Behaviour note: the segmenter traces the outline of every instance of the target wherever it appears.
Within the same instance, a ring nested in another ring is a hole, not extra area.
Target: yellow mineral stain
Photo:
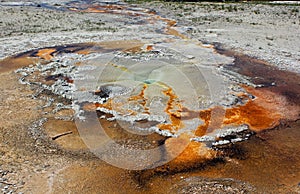
[[[114,64],[111,64],[112,66],[121,70],[125,72],[129,71],[128,70],[128,68],[126,68],[126,67]]]
[[[70,11],[78,11],[78,9],[76,8],[69,8]]]

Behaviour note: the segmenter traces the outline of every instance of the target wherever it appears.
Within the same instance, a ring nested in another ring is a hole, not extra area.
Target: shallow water
[[[299,89],[300,75],[293,73],[279,70],[261,61],[194,40],[190,40],[175,30],[176,21],[163,18],[152,11],[121,4],[95,4],[75,2],[66,6],[69,10],[98,13],[126,15],[132,17],[150,18],[156,21],[158,32],[170,34],[170,40],[164,42],[122,41],[95,43],[86,43],[37,49],[9,57],[0,62],[1,71],[5,72],[19,68],[16,72],[20,75],[20,82],[31,86],[37,99],[44,100],[44,113],[48,119],[43,126],[44,133],[52,139],[52,143],[59,145],[60,149],[75,153],[80,152],[92,153],[101,160],[95,159],[84,161],[82,165],[72,165],[58,172],[53,184],[52,192],[79,191],[86,192],[119,192],[119,181],[129,192],[161,193],[219,192],[298,192],[300,158],[297,153],[300,149],[298,144],[299,132]],[[65,184],[65,180],[74,180],[74,185],[69,182]],[[75,183],[81,183],[81,188],[75,187]]]

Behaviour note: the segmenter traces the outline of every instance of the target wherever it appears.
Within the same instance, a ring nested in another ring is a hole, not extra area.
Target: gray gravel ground
[[[141,7],[152,8],[161,15],[178,21],[177,29],[185,33],[191,38],[204,41],[222,43],[225,47],[234,49],[243,53],[266,60],[271,63],[276,65],[283,69],[300,72],[300,30],[299,26],[300,10],[299,5],[258,4],[242,3],[235,4],[223,3],[212,4],[208,3],[169,3],[151,2],[137,5]],[[143,25],[135,24],[136,19],[118,15],[88,13],[66,12],[37,7],[41,1],[23,1],[23,5],[33,4],[36,6],[7,6],[21,4],[22,2],[1,1],[0,3],[0,58],[16,53],[34,48],[69,43],[109,40],[132,39],[140,39],[152,41],[159,41],[165,38],[163,35],[155,33],[155,29],[151,29],[153,25]],[[54,1],[46,1],[55,8],[59,8],[63,1]]]
[[[88,13],[82,13],[67,11],[61,11],[50,9],[41,8],[36,6],[7,6],[7,2],[0,2],[0,58],[3,58],[10,55],[36,48],[59,45],[83,42],[89,42],[121,40],[131,40],[136,39],[140,40],[159,41],[167,35],[156,34],[151,24],[143,25],[135,24],[135,20],[128,16],[124,16],[108,14]],[[144,33],[146,31],[149,33]]]
[[[209,3],[194,3],[189,4],[175,3],[168,3],[164,4],[156,3],[150,3],[146,6],[154,7],[160,13],[170,18],[175,18],[178,22],[178,29],[187,32],[190,37],[203,41],[223,43],[222,44],[227,48],[236,50],[248,55],[256,57],[267,61],[282,68],[300,73],[300,5],[298,1],[293,4],[266,4],[244,3],[217,3],[213,4]]]

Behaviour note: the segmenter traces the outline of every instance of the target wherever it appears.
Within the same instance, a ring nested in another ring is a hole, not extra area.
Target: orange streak
[[[200,137],[206,134],[208,127],[210,123],[211,117],[211,110],[202,110],[204,111],[200,111],[199,116],[204,122],[204,124],[203,125],[199,125],[196,130],[195,133],[195,135]]]
[[[256,131],[260,131],[273,128],[279,125],[281,119],[292,119],[296,118],[300,108],[288,104],[283,96],[281,96],[270,91],[266,88],[260,88],[258,89],[250,87],[244,87],[248,92],[256,96],[254,100],[250,99],[246,104],[230,108],[225,109],[221,107],[215,107],[211,109],[203,110],[199,112],[199,117],[204,121],[203,125],[198,126],[195,135],[199,137],[211,132],[216,129],[224,127],[226,125],[236,125],[247,124],[251,130]],[[242,97],[246,97],[245,94],[238,94]]]
[[[249,101],[244,105],[235,107],[227,110],[225,115],[224,124],[242,124],[244,123],[249,125],[250,129],[255,131],[259,131],[269,129],[279,125],[281,119],[286,119],[295,117],[299,108],[288,104],[283,96],[281,96],[270,91],[265,88],[261,88],[257,89],[250,87],[244,87],[248,92],[256,96],[256,99]]]
[[[123,15],[136,16],[140,16],[145,14],[137,13],[133,12],[135,11],[130,11],[126,10],[126,7],[115,5],[108,5],[106,6],[93,6],[89,7],[84,10],[82,10],[82,12],[93,13],[103,13],[118,14]],[[70,8],[71,11],[79,11],[78,9]]]
[[[83,105],[83,110],[88,111],[96,111],[96,110],[98,107],[103,108],[105,108],[109,110],[113,110],[112,107],[113,107],[112,104],[112,100],[110,99],[109,98],[107,102],[103,104],[97,103],[87,103]]]
[[[177,23],[175,20],[171,20],[166,18],[164,18],[158,15],[156,15],[156,12],[151,12],[144,11],[144,13],[127,10],[126,11],[127,8],[123,6],[115,5],[107,5],[103,6],[93,6],[89,7],[84,10],[82,10],[82,12],[95,13],[103,13],[116,14],[134,16],[134,17],[141,16],[147,16],[151,18],[151,19],[147,18],[146,20],[152,20],[153,17],[154,20],[158,20],[163,21],[167,23],[165,29],[165,33],[171,35],[173,35],[179,37],[183,39],[187,39],[187,37],[173,28]],[[78,9],[74,8],[70,8],[71,11],[79,11]]]
[[[166,33],[170,35],[173,35],[179,37],[183,39],[187,39],[187,37],[181,33],[174,29],[170,27],[167,27],[166,29]]]
[[[249,92],[257,97],[253,100],[249,100],[246,104],[230,108],[225,109],[221,107],[215,107],[210,109],[197,111],[191,111],[184,107],[179,103],[175,101],[179,98],[173,93],[172,88],[170,88],[162,92],[169,97],[165,111],[169,116],[171,123],[167,124],[159,124],[158,127],[163,130],[176,131],[183,125],[181,120],[189,120],[195,118],[199,118],[203,120],[204,124],[198,126],[195,130],[195,135],[200,137],[217,129],[219,129],[227,125],[236,125],[247,124],[252,131],[260,131],[272,128],[279,125],[281,119],[290,118],[294,115],[297,115],[297,108],[294,112],[290,113],[292,108],[288,106],[283,98],[265,89],[257,89],[249,87],[244,87]],[[127,101],[136,101],[144,107],[147,112],[148,108],[146,107],[147,99],[144,97],[147,87],[146,83],[138,95],[130,97]],[[90,105],[85,105],[84,110],[95,110],[96,107],[102,107],[111,110],[118,107],[118,105],[112,105],[112,101],[110,100],[104,104]],[[239,95],[244,96],[244,93]]]
[[[42,49],[38,51],[37,56],[46,60],[49,60],[53,58],[54,57],[50,54],[52,54],[57,50],[55,49]]]
[[[126,8],[124,6],[116,5],[104,5],[102,6],[95,6],[95,8],[101,8],[115,10],[122,10]]]
[[[163,130],[175,131],[178,130],[181,125],[181,114],[182,108],[181,104],[176,102],[176,98],[177,100],[178,98],[173,92],[171,88],[167,89],[169,90],[163,91],[163,92],[165,95],[169,97],[169,98],[165,112],[169,115],[171,122],[171,124],[160,124],[158,127]],[[170,111],[174,108],[176,108],[173,106],[177,106],[177,108],[180,108],[180,110],[178,110],[175,112]]]
[[[130,53],[134,53],[132,54],[139,53],[142,51],[142,50],[140,46],[135,46],[137,47],[133,47],[128,49],[123,50],[123,52]]]
[[[154,45],[147,45],[146,50],[147,51],[152,51],[154,49],[153,46]]]
[[[176,26],[177,22],[175,20],[171,20],[166,18],[164,18],[160,16],[156,16],[156,19],[159,20],[163,21],[167,23],[167,25],[165,29],[165,32],[170,35],[173,35],[179,37],[183,39],[187,39],[187,37],[173,28],[174,27]]]
[[[148,107],[146,107],[147,100],[144,96],[145,94],[145,90],[146,90],[148,86],[145,83],[141,91],[138,95],[130,97],[128,100],[131,101],[136,101],[143,106],[147,114],[148,112],[149,114],[148,110]]]
[[[224,124],[248,124],[251,129],[255,131],[259,131],[262,130],[272,128],[279,124],[280,116],[281,115],[275,112],[271,112],[267,109],[266,108],[259,105],[255,102],[251,101],[246,104],[247,105],[236,107],[231,109],[227,109],[225,115]]]

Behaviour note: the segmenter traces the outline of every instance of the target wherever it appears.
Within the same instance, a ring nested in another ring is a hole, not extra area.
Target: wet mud
[[[278,95],[281,95],[286,97],[288,101],[296,106],[300,104],[300,83],[299,85],[300,76],[298,73],[290,72],[291,71],[280,70],[274,66],[264,61],[260,60],[231,51],[222,49],[222,45],[216,45],[215,47],[217,52],[224,55],[234,57],[235,59],[234,64],[225,66],[225,68],[231,69],[243,75],[250,77],[252,82],[258,85],[262,86],[262,90],[266,89]]]
[[[231,178],[235,180],[239,180],[247,183],[253,185],[245,191],[251,193],[271,193],[275,192],[284,193],[299,193],[298,183],[300,175],[299,170],[300,161],[297,152],[300,149],[298,144],[300,121],[290,123],[288,127],[282,126],[253,136],[247,141],[227,147],[219,148],[224,154],[221,158],[202,163],[196,163],[192,165],[184,164],[179,165],[174,168],[167,165],[163,168],[159,168],[152,171],[140,172],[135,175],[140,184],[144,184],[148,187],[158,189],[159,191],[159,185],[163,183],[166,187],[174,185],[188,177],[202,177],[217,178],[221,183],[223,178]],[[182,186],[178,186],[178,189],[183,189],[195,183],[188,181]],[[196,185],[194,189],[202,187]],[[211,187],[210,193],[214,187]],[[227,193],[224,189],[222,192]],[[199,180],[198,184],[202,183]],[[229,184],[232,186],[235,184]],[[162,194],[164,192],[160,190]]]

